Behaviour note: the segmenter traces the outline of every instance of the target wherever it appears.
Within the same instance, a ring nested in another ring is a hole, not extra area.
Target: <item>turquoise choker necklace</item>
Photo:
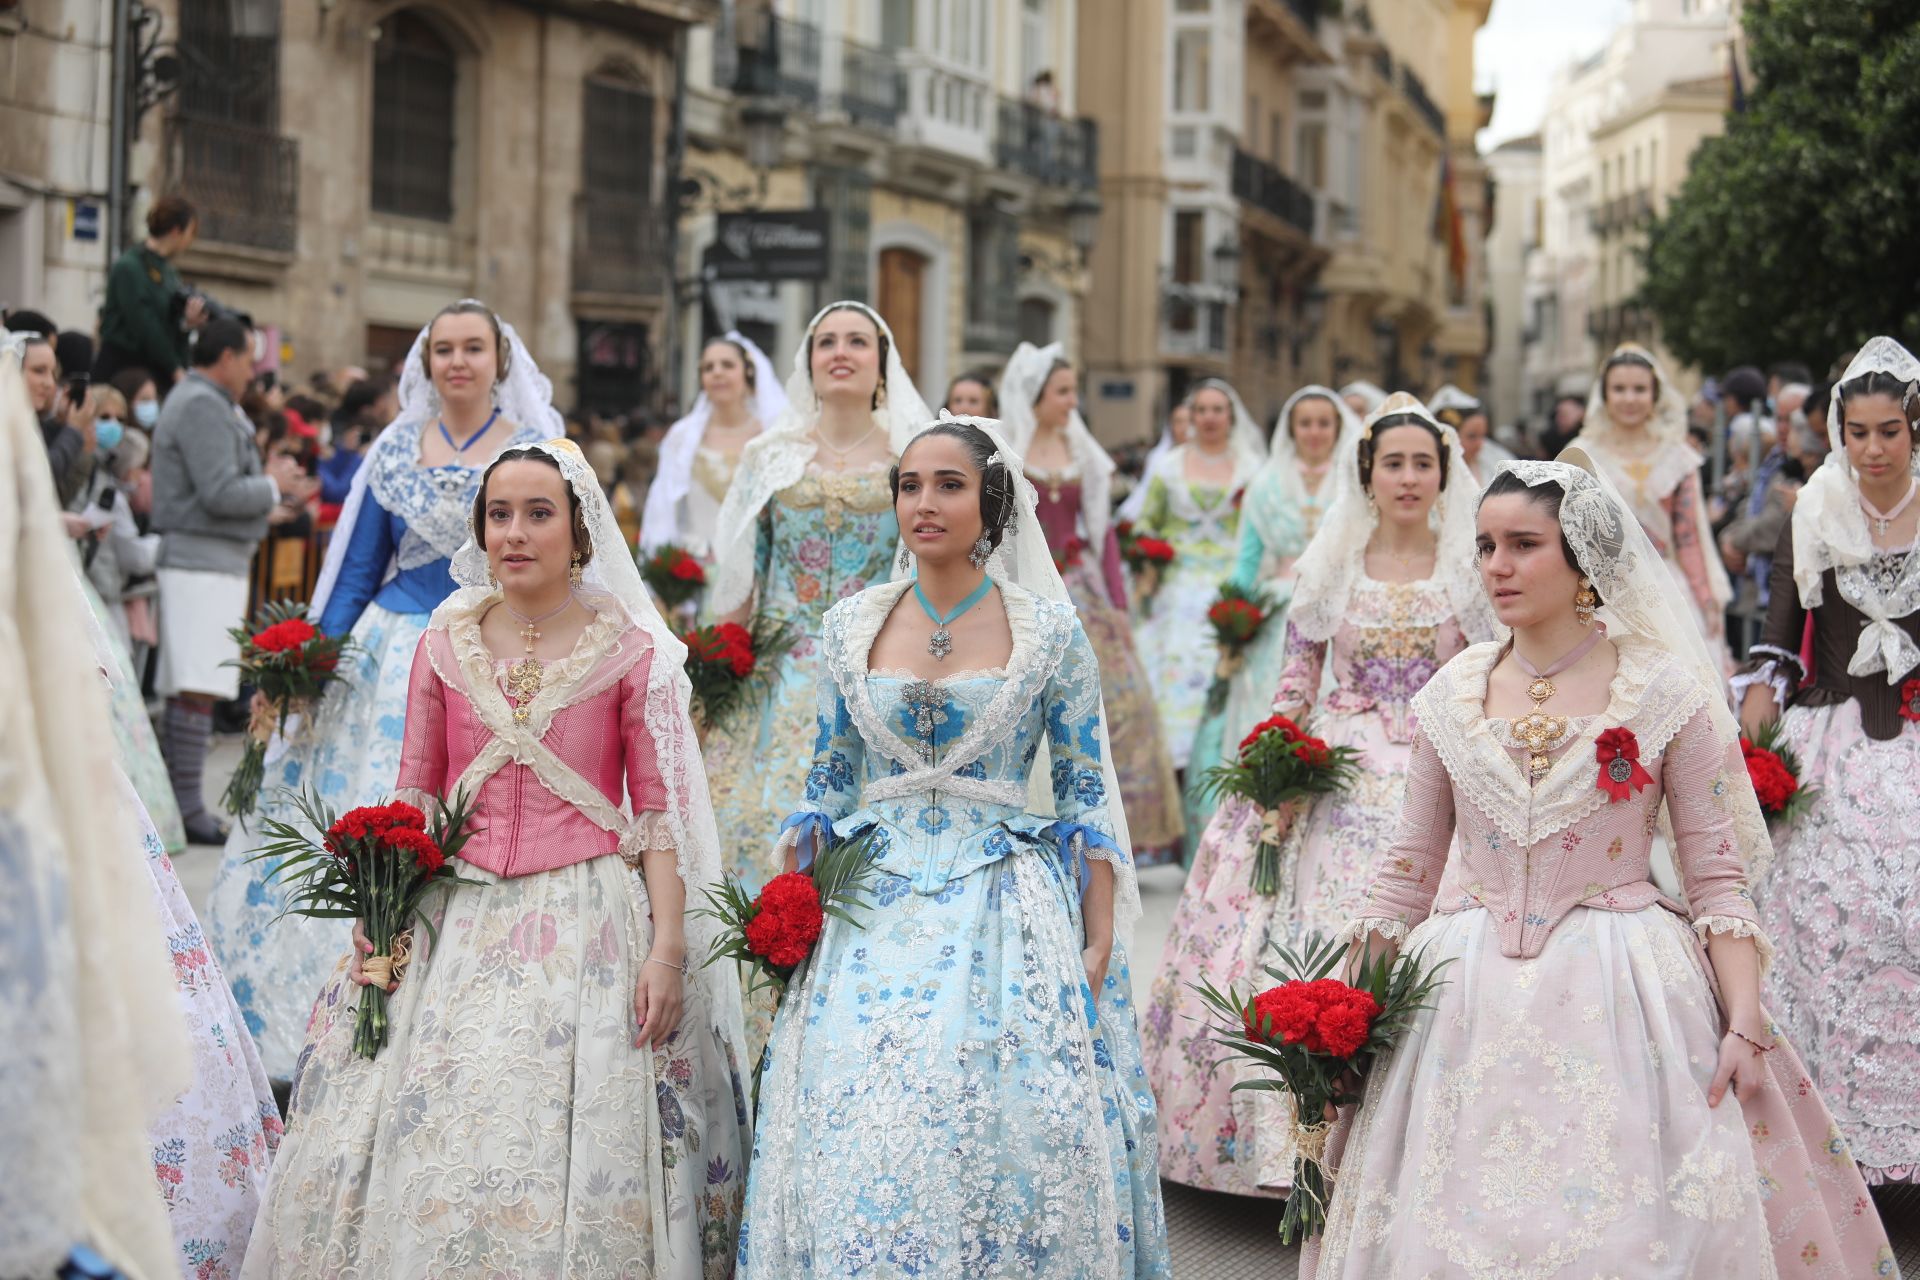
[[[953,645],[948,626],[984,598],[992,587],[992,579],[984,576],[982,582],[949,613],[943,616],[933,607],[916,577],[913,586],[915,595],[922,609],[937,626],[928,643],[928,653],[941,662],[951,653]]]

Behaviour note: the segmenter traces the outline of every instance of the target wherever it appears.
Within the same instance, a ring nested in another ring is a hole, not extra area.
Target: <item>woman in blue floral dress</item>
[[[1097,662],[1033,519],[1033,493],[1009,447],[966,419],[935,425],[904,453],[894,509],[919,560],[917,577],[870,588],[826,613],[817,742],[803,803],[782,827],[788,865],[810,865],[817,840],[872,839],[877,874],[851,923],[834,917],[785,996],[766,1059],[738,1274],[756,1280],[813,1276],[1162,1277],[1170,1274],[1157,1170],[1154,1104],[1141,1065],[1125,943],[1139,900],[1104,731]],[[1039,782],[1054,813],[1033,810],[1029,782]],[[1014,546],[1000,545],[1008,523],[1019,526]]]
[[[328,635],[351,633],[359,648],[353,664],[283,749],[273,746],[256,812],[231,831],[207,908],[209,934],[270,1077],[292,1079],[314,999],[349,943],[344,923],[281,915],[287,892],[253,856],[266,817],[293,818],[290,794],[312,788],[336,811],[377,802],[389,793],[398,774],[409,672],[431,612],[454,590],[449,559],[466,538],[481,468],[502,449],[562,435],[564,427],[551,405],[551,388],[514,331],[481,302],[452,303],[421,332],[403,367],[400,414],[368,451],[338,525],[310,614]]]

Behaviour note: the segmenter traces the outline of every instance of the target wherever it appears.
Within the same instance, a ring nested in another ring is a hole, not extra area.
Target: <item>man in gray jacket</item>
[[[161,744],[190,842],[221,844],[225,832],[206,808],[201,785],[214,703],[238,695],[238,671],[226,664],[238,658],[238,647],[227,630],[245,623],[251,560],[268,527],[268,516],[279,502],[304,503],[318,488],[292,457],[277,457],[264,467],[250,426],[237,407],[253,372],[252,336],[245,324],[225,318],[206,323],[197,333],[190,354],[192,368],[167,397],[153,434],[151,523],[163,535],[157,572],[160,601],[158,686],[167,699]]]

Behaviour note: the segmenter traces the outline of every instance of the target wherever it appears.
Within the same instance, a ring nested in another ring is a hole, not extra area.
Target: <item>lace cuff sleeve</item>
[[[1749,649],[1750,660],[1744,669],[1732,677],[1730,683],[1734,702],[1737,707],[1748,689],[1756,685],[1764,685],[1772,690],[1777,710],[1784,710],[1793,692],[1805,675],[1799,656],[1772,645],[1756,644]]]
[[[1337,943],[1349,943],[1362,940],[1375,933],[1397,945],[1403,945],[1410,933],[1411,927],[1406,921],[1394,918],[1362,916],[1351,920],[1338,931],[1333,940]]]
[[[1749,919],[1720,915],[1705,915],[1694,918],[1691,925],[1704,945],[1713,934],[1752,939],[1755,944],[1760,975],[1764,977],[1771,968],[1775,953],[1771,941],[1757,923]]]
[[[438,798],[434,793],[418,787],[402,786],[395,789],[393,797],[396,801],[412,805],[430,818],[434,813]]]
[[[672,852],[677,850],[677,843],[667,813],[663,810],[647,810],[636,814],[620,840],[617,851],[628,866],[636,870],[641,868],[643,855],[649,852]]]

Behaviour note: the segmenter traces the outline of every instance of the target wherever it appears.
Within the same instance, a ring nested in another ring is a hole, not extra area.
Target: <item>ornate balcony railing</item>
[[[1315,201],[1311,192],[1265,161],[1243,150],[1236,149],[1233,156],[1231,183],[1232,194],[1238,199],[1275,216],[1295,227],[1311,238],[1315,225]]]
[[[1422,80],[1405,64],[1400,67],[1402,91],[1416,112],[1438,133],[1444,136],[1446,129],[1446,121],[1444,113],[1432,100]]]
[[[889,131],[895,127],[905,104],[906,83],[905,74],[892,52],[847,40],[842,47],[840,106],[853,123]]]
[[[269,130],[181,114],[171,119],[171,168],[177,186],[199,209],[201,236],[205,241],[289,254],[297,248],[299,172],[299,142]]]
[[[1090,189],[1098,185],[1098,125],[1091,119],[1063,117],[1027,102],[1003,97],[999,100],[995,152],[996,163],[1002,168],[1018,172],[1051,186]]]
[[[809,23],[767,15],[729,32],[723,23],[714,40],[713,80],[716,87],[730,89],[736,94],[777,98],[809,109],[819,106],[822,66],[822,36],[818,29]]]
[[[670,262],[667,251],[670,210],[647,198],[584,190],[576,196],[572,261],[572,283],[574,292],[640,298],[666,296],[670,282]]]

